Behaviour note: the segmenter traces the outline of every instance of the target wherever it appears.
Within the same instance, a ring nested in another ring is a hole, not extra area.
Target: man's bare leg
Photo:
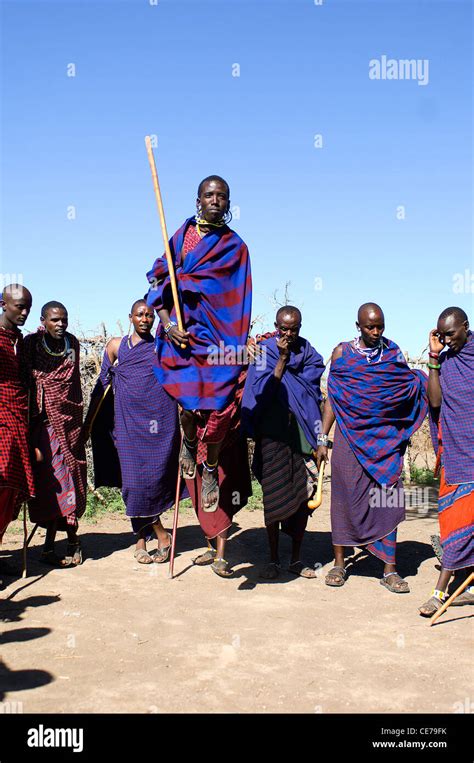
[[[195,476],[196,468],[197,446],[197,417],[192,411],[182,410],[180,416],[180,420],[184,435],[182,447],[180,455],[180,462],[183,478],[193,479]]]
[[[270,561],[262,571],[259,576],[265,579],[274,579],[278,577],[280,569],[279,548],[279,522],[275,522],[266,526],[266,528],[270,551]]]
[[[211,507],[215,507],[212,511],[217,509],[219,498],[218,466],[219,452],[223,441],[213,444],[208,444],[207,449],[207,459],[203,469],[202,478],[202,484],[203,488],[202,495],[202,507],[204,511],[208,511]]]

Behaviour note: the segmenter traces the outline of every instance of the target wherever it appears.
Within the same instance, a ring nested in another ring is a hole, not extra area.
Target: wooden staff
[[[170,559],[169,568],[168,578],[173,578],[174,563],[176,540],[178,522],[179,508],[180,495],[181,479],[181,466],[179,463],[178,468],[178,473],[176,491],[174,511],[174,516],[172,538]],[[181,439],[181,445],[182,443],[182,437]]]
[[[321,505],[322,501],[322,495],[323,479],[326,460],[322,460],[320,466],[318,477],[318,481],[317,486],[315,497],[311,500],[308,501],[308,508],[312,510],[317,508]]]
[[[460,586],[456,590],[443,605],[442,607],[433,614],[430,620],[430,626],[432,626],[435,622],[446,610],[459,594],[463,592],[465,588],[467,588],[474,580],[474,572],[472,572]]]
[[[184,330],[180,307],[173,260],[170,249],[161,194],[155,160],[150,137],[146,135],[145,141],[153,182],[155,194],[159,215],[170,279],[174,306],[176,313],[176,317],[179,331],[183,332]],[[185,349],[187,344],[182,343],[180,348]]]

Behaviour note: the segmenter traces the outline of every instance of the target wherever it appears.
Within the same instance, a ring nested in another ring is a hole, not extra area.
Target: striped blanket
[[[474,482],[474,341],[472,332],[469,332],[468,339],[463,348],[457,354],[450,350],[441,354],[440,359],[441,366],[440,381],[442,392],[442,401],[440,413],[440,420],[443,437],[443,461],[447,484],[455,484],[470,483]]]
[[[243,365],[243,360],[250,324],[252,292],[250,261],[247,247],[240,237],[227,226],[213,230],[202,239],[183,257],[184,238],[193,232],[196,218],[189,218],[170,240],[170,247],[175,266],[178,289],[180,296],[185,327],[190,334],[190,346],[183,350],[175,346],[165,335],[160,325],[156,340],[156,363],[155,372],[162,387],[187,410],[223,410],[234,394]],[[157,310],[167,308],[172,319],[176,319],[172,298],[167,262],[164,256],[156,260],[147,277],[151,285],[146,302]]]
[[[354,349],[351,342],[342,343],[342,356],[332,363],[328,381],[328,394],[341,431],[362,466],[378,484],[393,485],[401,475],[404,454],[410,437],[421,425],[427,413],[426,377],[422,372],[414,371],[409,368],[399,347],[391,340],[383,339],[384,348],[381,360],[370,363]]]

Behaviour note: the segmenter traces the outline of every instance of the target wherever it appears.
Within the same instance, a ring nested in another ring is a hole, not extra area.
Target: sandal
[[[194,565],[200,566],[204,566],[213,563],[215,559],[216,555],[216,551],[213,549],[208,549],[206,552],[196,557],[192,561]]]
[[[443,605],[446,598],[445,594],[441,600],[434,592],[431,596],[418,610],[420,615],[424,617],[432,617]]]
[[[281,564],[274,562],[269,562],[260,572],[259,576],[263,579],[270,580],[274,580],[279,576],[281,569]]]
[[[66,558],[70,559],[70,566],[77,566],[81,565],[83,561],[81,541],[77,541],[76,543],[67,543],[67,551]]]
[[[217,463],[212,467],[208,467],[207,462],[203,462],[203,472],[201,496],[201,506],[203,511],[207,513],[215,512],[217,510],[219,502],[219,487]],[[209,497],[213,492],[216,496],[212,504],[208,506],[205,505]],[[205,481],[204,474],[207,474],[209,481]]]
[[[222,558],[216,557],[212,564],[211,568],[218,576],[227,578],[233,576],[233,571],[229,568],[229,564],[226,560]]]
[[[184,435],[183,437],[179,459],[181,474],[184,479],[195,479],[196,473],[196,464],[198,443],[196,436],[194,443],[190,442]]]
[[[135,560],[140,564],[148,564],[153,563],[153,559],[146,549],[141,548],[134,551],[134,556]]]
[[[467,590],[465,590],[454,599],[450,606],[460,606],[474,604],[474,594]]]
[[[326,575],[325,580],[325,584],[331,587],[341,587],[345,584],[347,577],[347,571],[345,567],[339,566],[334,566]]]
[[[312,579],[316,578],[316,573],[314,569],[310,567],[305,565],[301,561],[297,561],[289,564],[288,571],[293,574],[300,577],[308,579]]]
[[[57,555],[53,549],[49,549],[41,551],[40,560],[41,562],[50,566],[58,568],[66,568],[72,566],[70,557],[61,557]]]
[[[380,584],[386,588],[391,592],[396,593],[409,593],[409,586],[407,582],[396,572],[389,572],[391,573],[384,574],[382,579],[380,580]],[[390,583],[388,579],[393,576],[396,576],[397,579]]]
[[[171,549],[172,537],[170,533],[167,533],[168,539],[169,542],[167,546],[157,548],[153,555],[153,559],[152,559],[154,563],[162,564],[168,561],[170,555]]]

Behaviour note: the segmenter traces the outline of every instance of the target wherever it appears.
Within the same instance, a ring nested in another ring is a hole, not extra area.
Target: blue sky
[[[72,326],[94,333],[102,320],[114,334],[118,318],[126,328],[129,306],[148,289],[144,275],[163,248],[143,136],[158,135],[156,157],[170,235],[194,211],[197,182],[210,173],[221,174],[230,182],[232,205],[239,210],[233,226],[250,247],[254,283],[253,317],[261,316],[258,329],[272,327],[275,290],[282,299],[287,280],[291,301],[303,309],[303,334],[327,357],[335,343],[353,337],[356,309],[363,301],[379,301],[386,313],[386,334],[414,355],[421,351],[441,309],[457,303],[473,316],[474,268],[472,249],[472,5],[461,0],[400,1],[315,0],[188,0],[69,1],[53,2],[2,1],[2,203],[1,274],[20,274],[35,300],[26,329],[35,330],[41,304],[53,298],[67,305]],[[370,80],[369,61],[383,57],[429,60],[429,84],[421,85],[415,80]],[[314,135],[322,135],[322,148],[315,147]],[[75,64],[75,76],[67,76],[68,64]]]

